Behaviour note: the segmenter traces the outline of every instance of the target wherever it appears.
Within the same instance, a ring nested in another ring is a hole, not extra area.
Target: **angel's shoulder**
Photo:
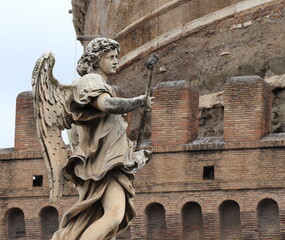
[[[103,79],[99,74],[89,73],[91,74],[87,74],[77,79],[73,82],[73,86],[74,86],[77,92],[89,92],[90,90],[94,91],[94,90],[98,89],[98,90],[106,87],[106,84]]]
[[[87,74],[78,79],[79,84],[80,83],[85,82],[94,82],[98,84],[104,84],[104,81],[101,75],[94,73],[91,73]]]

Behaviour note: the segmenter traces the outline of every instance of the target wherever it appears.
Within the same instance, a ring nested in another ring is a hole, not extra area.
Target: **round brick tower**
[[[175,79],[186,80],[199,89],[200,95],[218,91],[229,77],[245,75],[258,75],[263,77],[267,74],[283,74],[285,70],[285,50],[283,38],[285,31],[283,26],[284,20],[284,1],[280,0],[213,0],[209,1],[201,0],[133,0],[119,1],[73,0],[73,20],[78,40],[85,46],[92,38],[101,36],[117,39],[122,47],[120,66],[120,71],[112,83],[126,90],[129,95],[143,93],[146,70],[143,63],[151,52],[157,52],[161,57],[158,64],[156,82],[171,81]]]

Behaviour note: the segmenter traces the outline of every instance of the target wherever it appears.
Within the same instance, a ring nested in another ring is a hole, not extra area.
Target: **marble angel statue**
[[[70,181],[76,185],[79,193],[79,199],[64,215],[58,231],[54,234],[52,240],[114,240],[117,235],[125,231],[135,216],[135,211],[132,203],[134,196],[133,181],[134,173],[142,167],[149,160],[151,153],[145,150],[133,151],[133,145],[126,135],[127,124],[121,115],[141,107],[148,107],[152,105],[152,98],[145,95],[132,98],[118,98],[112,87],[107,84],[108,77],[116,72],[120,47],[119,43],[111,39],[103,38],[96,38],[89,43],[78,62],[77,71],[81,77],[68,86],[60,84],[52,75],[52,71],[55,61],[52,53],[44,53],[38,60],[33,71],[32,81],[35,115],[37,123],[38,133],[44,153],[44,159],[48,170],[50,190],[50,202],[55,202],[61,197],[66,180]],[[72,142],[71,143],[72,151],[69,158],[60,133],[65,129],[70,129]]]

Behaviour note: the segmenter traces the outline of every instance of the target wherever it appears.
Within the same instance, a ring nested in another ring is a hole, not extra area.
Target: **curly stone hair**
[[[88,44],[85,51],[82,55],[77,64],[77,71],[80,76],[83,76],[89,73],[95,72],[98,67],[98,62],[101,57],[104,53],[109,51],[113,49],[117,49],[118,53],[120,52],[120,44],[116,41],[111,39],[105,38],[95,38]]]

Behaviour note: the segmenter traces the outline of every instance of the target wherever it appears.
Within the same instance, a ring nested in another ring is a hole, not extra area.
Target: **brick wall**
[[[22,152],[17,152],[5,154],[0,154],[0,164],[1,168],[0,173],[0,179],[1,183],[0,190],[1,195],[0,204],[0,240],[8,240],[7,235],[7,228],[8,224],[7,217],[7,213],[11,209],[16,208],[23,211],[25,221],[26,235],[26,239],[37,240],[41,239],[42,220],[41,215],[46,207],[53,207],[57,210],[60,220],[63,214],[77,199],[77,190],[68,182],[65,193],[69,197],[63,197],[59,203],[50,205],[48,197],[49,196],[47,172],[42,156],[42,152],[32,152],[20,151]],[[33,187],[33,176],[43,176],[43,185],[40,187]]]
[[[167,233],[168,239],[183,239],[186,235],[195,234],[196,240],[203,234],[202,239],[259,239],[259,234],[256,230],[258,225],[257,216],[259,202],[266,198],[278,199],[279,212],[272,210],[268,216],[274,216],[273,228],[269,224],[269,217],[261,217],[262,221],[266,222],[265,228],[269,236],[282,237],[285,230],[281,223],[282,215],[281,204],[284,193],[284,183],[280,180],[285,178],[283,171],[281,167],[284,163],[284,146],[285,134],[270,134],[271,117],[271,90],[261,77],[249,77],[230,79],[225,88],[227,107],[225,114],[227,120],[226,127],[234,129],[220,138],[196,138],[187,141],[182,134],[180,145],[174,142],[180,140],[179,131],[171,125],[172,121],[180,124],[179,115],[175,116],[174,106],[178,106],[177,99],[181,100],[181,90],[174,85],[166,83],[163,88],[157,87],[154,92],[156,102],[153,111],[152,129],[163,134],[152,135],[152,145],[151,149],[154,153],[152,160],[138,174],[135,182],[137,193],[138,218],[132,229],[132,235],[136,239],[148,239],[149,226],[145,228],[141,223],[147,221],[145,210],[155,202],[164,205]],[[196,232],[189,230],[192,226],[187,226],[183,214],[184,206],[193,202],[201,207],[203,225]],[[205,167],[213,170],[213,177],[205,178]],[[184,114],[190,112],[191,105],[181,110]],[[164,119],[168,120],[168,124],[164,124]],[[270,191],[276,191],[272,196]],[[280,232],[276,232],[280,225]],[[153,223],[153,228],[158,227]],[[163,143],[161,139],[166,139]]]
[[[265,199],[269,199],[277,202],[279,209],[279,217],[277,217],[276,211],[271,213],[274,217],[279,219],[279,223],[275,223],[274,227],[265,224],[265,228],[271,231],[271,235],[276,237],[276,232],[272,231],[280,226],[280,231],[279,238],[284,239],[284,222],[281,221],[284,219],[284,210],[283,208],[285,192],[284,190],[266,188],[264,189],[250,189],[223,191],[225,190],[213,191],[170,192],[160,193],[139,193],[136,199],[136,207],[138,216],[131,228],[132,235],[132,239],[147,239],[147,231],[145,209],[154,203],[158,203],[164,206],[165,211],[166,227],[168,235],[167,239],[177,240],[180,239],[184,239],[182,211],[184,205],[190,202],[194,202],[200,205],[202,210],[204,233],[204,239],[234,239],[232,238],[228,238],[228,233],[222,236],[221,225],[222,221],[220,207],[221,206],[228,201],[233,201],[240,209],[240,226],[235,225],[235,229],[240,228],[241,238],[236,239],[248,239],[255,240],[259,239],[258,218],[257,220],[258,207],[259,203]]]
[[[271,132],[271,113],[272,103],[271,88],[263,79],[258,76],[250,76],[248,77],[237,77],[229,79],[224,86],[225,91],[224,100],[224,137],[226,141],[243,141],[258,140],[267,135]]]
[[[165,238],[171,240],[187,239],[189,237],[196,239],[231,239],[233,236],[238,239],[285,239],[285,192],[284,183],[285,175],[283,168],[285,161],[285,134],[271,134],[266,126],[270,119],[262,121],[264,114],[269,112],[270,106],[265,102],[270,100],[268,89],[261,78],[256,81],[242,81],[243,86],[236,87],[230,82],[225,88],[225,93],[229,98],[236,99],[227,105],[228,112],[232,112],[233,116],[228,114],[228,119],[236,120],[240,124],[232,138],[221,137],[213,138],[197,138],[198,128],[198,96],[196,91],[190,86],[181,81],[172,84],[164,83],[157,87],[154,92],[156,98],[153,113],[152,128],[154,132],[152,136],[152,143],[146,147],[153,151],[153,159],[136,175],[135,184],[137,195],[135,202],[137,217],[133,224],[125,235],[125,238],[145,240]],[[30,145],[25,149],[8,153],[0,153],[0,184],[0,239],[7,240],[7,213],[14,208],[20,209],[24,215],[26,234],[26,239],[44,239],[48,234],[41,229],[42,223],[42,213],[49,208],[57,211],[60,220],[63,214],[77,199],[77,191],[69,184],[62,199],[56,204],[50,205],[48,201],[48,184],[46,171],[41,151],[31,151]],[[33,176],[43,176],[43,185],[39,187],[33,187]],[[248,112],[255,115],[249,124],[242,120],[248,116]],[[240,103],[249,111],[239,111],[235,112]],[[260,97],[253,98],[251,91],[260,91]],[[257,134],[254,138],[250,138],[251,126]],[[238,98],[238,94],[242,95],[242,100]]]
[[[30,92],[24,92],[19,94],[16,101],[16,117],[15,138],[15,142],[14,147],[15,151],[36,151],[41,150],[40,142],[37,137],[36,122],[35,122],[33,106],[32,93]]]
[[[187,143],[198,136],[199,112],[199,96],[197,91],[189,84],[185,81],[179,81],[175,82],[164,82],[159,84],[154,88],[153,93],[155,100],[153,108],[152,121],[152,145],[173,145]]]

